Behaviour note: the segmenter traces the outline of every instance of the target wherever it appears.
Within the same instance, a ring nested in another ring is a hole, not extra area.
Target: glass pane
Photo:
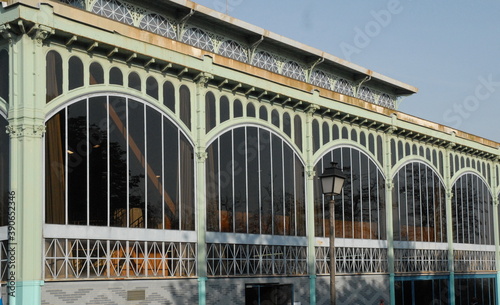
[[[328,123],[324,122],[322,125],[323,142],[321,143],[325,144],[329,142],[330,140],[330,135],[329,131],[330,129],[328,125]]]
[[[249,103],[247,105],[247,116],[250,117],[254,117],[256,116],[255,111],[255,106],[254,108],[253,104]]]
[[[4,99],[8,104],[9,100],[9,81],[10,77],[9,66],[9,55],[7,51],[8,50],[0,50],[0,98]]]
[[[74,88],[82,87],[84,84],[83,73],[83,63],[78,57],[74,56],[70,58],[69,63],[69,71],[68,75],[69,79],[69,90],[76,89]]]
[[[284,149],[283,154],[283,167],[284,189],[284,201],[285,209],[284,213],[286,222],[285,223],[285,235],[296,235],[296,227],[295,199],[295,186],[294,182],[295,180],[294,155],[292,149],[287,145],[283,145]],[[302,191],[299,188],[298,192]]]
[[[66,184],[65,179],[67,150],[66,152],[66,111],[63,109],[51,118],[46,124],[45,149],[45,174],[46,192],[45,203],[46,223],[55,224],[65,224],[65,214],[66,210],[65,201],[65,194]],[[4,144],[6,133],[1,138],[2,144],[0,148],[3,157],[0,160],[3,166],[0,167],[5,173],[5,169],[8,168],[8,159],[5,159],[8,146]],[[7,122],[2,118],[0,121],[0,130],[5,128]],[[3,184],[6,192],[8,184],[8,176],[4,176]]]
[[[207,231],[219,231],[219,163],[219,155],[218,140],[216,140],[208,147],[208,157],[206,163],[206,180],[207,185],[206,189],[207,211]]]
[[[246,139],[245,128],[238,128],[234,130],[234,148],[233,146],[234,154],[234,195],[235,217],[235,231],[239,233],[247,233],[247,206],[246,171]]]
[[[280,126],[280,119],[279,114],[277,110],[273,110],[271,114],[271,116],[272,124],[279,128]]]
[[[294,137],[294,141],[297,146],[301,151],[302,149],[302,128],[301,119],[297,114],[294,119],[294,132],[295,136]]]
[[[190,92],[189,88],[187,86],[183,85],[180,89],[180,115],[181,119],[188,128],[191,129],[191,109]]]
[[[9,196],[9,181],[10,173],[9,175],[10,157],[10,145],[9,136],[6,132],[7,121],[0,114],[0,226],[5,226],[7,223]],[[55,175],[56,174],[60,173],[64,166],[62,162],[58,164],[58,160],[54,160],[56,169]],[[65,155],[60,144],[58,147],[58,153],[61,158]],[[54,182],[57,191],[57,182],[61,182],[62,178],[55,176],[56,180]],[[46,197],[46,201],[49,202],[47,199],[51,199],[59,194],[51,193],[51,198]],[[57,199],[61,200],[62,205],[64,208],[64,197],[60,197]],[[51,188],[48,184],[47,194],[49,194],[49,190],[54,190],[54,187]],[[49,171],[50,167],[46,169],[50,172],[46,175],[49,176],[54,171]],[[61,130],[54,130],[55,136]],[[57,204],[56,202],[51,200],[51,204]],[[46,145],[47,148],[50,145]],[[52,162],[49,163],[49,167],[50,165]],[[59,141],[61,140],[59,136]]]
[[[306,236],[306,210],[305,191],[305,187],[304,166],[296,154],[295,156],[295,193],[296,199],[295,197],[296,213],[297,217],[296,222],[297,232],[297,236]]]
[[[146,132],[147,154],[146,158],[147,182],[147,227],[161,229],[163,228],[163,221],[162,217],[163,213],[162,206],[163,208],[163,194],[162,155],[162,118],[159,112],[150,107],[147,107],[146,112]],[[169,147],[166,149],[171,149],[174,147]]]
[[[180,143],[179,147],[180,151],[180,162],[179,160],[181,176],[181,209],[182,213],[181,216],[181,230],[195,230],[195,210],[194,187],[194,157],[193,148],[184,135],[180,134]]]
[[[288,113],[284,113],[283,116],[283,130],[290,138],[291,136],[291,129],[292,131],[291,120],[290,116]]]
[[[226,121],[229,120],[230,117],[229,102],[228,98],[226,96],[222,96],[220,99],[220,121],[221,123]]]
[[[216,112],[215,97],[213,93],[208,91],[205,97],[205,109],[206,119],[205,117],[206,123],[206,132],[208,132],[216,126]]]
[[[264,105],[259,108],[259,118],[263,120],[267,120],[268,119],[268,115],[267,110]]]
[[[260,197],[259,174],[260,173],[259,166],[259,152],[258,129],[254,127],[247,127],[247,145],[246,156],[248,172],[248,214],[249,212],[248,221],[248,233],[255,234],[260,233]]]
[[[154,77],[150,76],[152,77],[148,77],[146,81],[146,91],[147,95],[148,95],[157,100],[158,100],[158,84],[157,80]]]
[[[146,173],[144,164],[143,162],[145,158],[145,130],[144,105],[141,103],[130,99],[128,102],[128,151],[129,173],[128,177],[129,193],[129,214],[128,219],[129,223],[129,227],[134,227],[143,228],[145,225],[144,210],[145,212],[145,196],[146,192],[145,185],[145,177]]]
[[[175,89],[172,83],[167,81],[163,84],[163,104],[168,107],[171,111],[175,113]]]
[[[89,84],[92,85],[99,84],[103,84],[104,82],[104,73],[103,69],[101,65],[95,62],[93,62],[90,66],[89,80]]]
[[[89,98],[89,170],[89,225],[108,226],[108,221],[108,149],[107,142],[108,138],[107,121],[108,117],[107,112],[107,97],[103,96],[99,97]]]
[[[237,99],[234,103],[234,116],[235,118],[244,116],[243,115],[243,107],[241,101]]]
[[[68,132],[68,145],[67,149],[68,159],[68,222],[70,224],[83,225],[87,224],[87,163],[88,150],[87,125],[87,106],[86,99],[69,106],[67,111],[68,115]]]
[[[274,134],[272,136],[272,186],[273,194],[272,198],[274,221],[274,226],[273,235],[284,235],[286,226],[290,224],[290,218],[286,219],[284,212],[284,203],[283,170],[283,155],[282,140]]]
[[[116,67],[113,67],[112,69],[111,67],[109,79],[110,84],[123,85],[123,75],[120,69]]]
[[[179,187],[180,183],[179,170],[179,133],[177,128],[165,116],[163,119],[163,139],[164,147],[163,152],[164,168],[164,187],[163,185],[164,193],[163,205],[164,221],[164,229],[180,229],[179,216],[180,216],[179,209]]]
[[[262,234],[272,234],[273,225],[272,218],[272,190],[271,155],[270,142],[271,144],[270,134],[269,132],[261,129],[259,129],[259,139],[260,161],[260,178],[261,186],[260,184],[261,202],[261,218]]]
[[[220,173],[219,171],[220,179],[220,196],[221,232],[233,232],[233,213],[234,209],[233,204],[233,176],[232,147],[233,147],[232,140],[232,132],[227,132],[220,137]]]
[[[129,74],[128,79],[128,87],[136,90],[141,91],[141,80],[138,74],[134,72],[133,72]]]
[[[49,102],[61,94],[62,94],[63,73],[62,68],[62,58],[57,52],[53,51],[48,51],[46,58],[46,102]]]
[[[313,142],[313,153],[314,153],[319,149],[320,145],[320,135],[319,124],[317,120],[313,120],[312,124]]]
[[[128,186],[127,157],[127,105],[124,97],[109,96],[109,147],[110,191],[110,226],[127,227],[127,204],[128,200],[127,195]]]

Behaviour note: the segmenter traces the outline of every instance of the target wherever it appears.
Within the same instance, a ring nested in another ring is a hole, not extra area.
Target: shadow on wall
[[[384,300],[385,304],[389,304],[390,297],[389,276],[385,275],[373,275],[353,276],[349,275],[343,276],[337,275],[336,282],[337,304],[364,305],[378,305],[380,300]],[[326,276],[318,276],[316,284],[316,299],[318,305],[330,305],[330,279],[328,275]]]

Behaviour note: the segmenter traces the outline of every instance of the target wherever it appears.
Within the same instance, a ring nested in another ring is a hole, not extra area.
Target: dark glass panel
[[[258,129],[254,127],[247,127],[247,147],[246,156],[248,172],[248,233],[255,234],[260,233],[260,198],[259,175],[260,171],[259,164],[259,152]]]
[[[370,152],[374,155],[375,155],[375,140],[373,134],[370,133],[368,137],[368,147]]]
[[[284,192],[283,181],[284,183],[283,174],[283,150],[282,146],[283,142],[278,136],[272,134],[272,177],[272,187],[273,191],[272,204],[273,202],[274,228],[273,233],[276,235],[284,235],[285,231],[286,225],[289,225],[289,219],[287,220],[284,214]]]
[[[145,225],[145,193],[146,195],[145,178],[146,172],[144,164],[145,156],[145,123],[144,104],[133,100],[129,99],[128,104],[128,129],[129,135],[128,140],[129,182],[129,227],[143,228]]]
[[[228,120],[229,120],[230,116],[229,101],[227,97],[226,96],[222,96],[220,99],[220,122],[222,123]]]
[[[180,207],[179,200],[179,186],[180,182],[179,165],[179,132],[177,127],[169,120],[165,117],[163,117],[163,156],[164,164],[163,173],[164,177],[163,182],[164,199],[163,197],[164,228],[167,229],[178,230],[180,227],[179,219],[180,215],[179,211]]]
[[[68,224],[87,225],[87,204],[88,200],[87,195],[87,159],[88,154],[87,121],[87,106],[86,99],[69,106],[67,111],[68,119],[68,145],[67,149],[68,157]]]
[[[51,224],[65,224],[65,214],[66,209],[65,200],[65,189],[66,157],[67,153],[66,146],[66,112],[64,108],[51,118],[46,124],[45,147],[45,182],[46,186],[45,209],[45,222]],[[9,164],[6,158],[8,154],[9,143],[6,132],[0,138],[2,142],[0,146],[0,152],[2,155],[0,168],[4,173],[8,173]],[[1,186],[3,185],[5,193],[9,185],[8,176],[3,176]],[[5,129],[7,125],[7,121],[0,117],[0,131]],[[5,146],[4,141],[7,141]]]
[[[382,138],[381,136],[377,136],[377,158],[380,163],[381,164],[383,165],[383,146]]]
[[[185,136],[181,133],[179,146],[180,152],[180,156],[181,186],[181,230],[195,230],[195,210],[194,187],[194,155],[193,148]]]
[[[362,228],[362,214],[363,210],[362,201],[361,176],[360,161],[360,155],[359,151],[355,149],[351,149],[351,198],[352,202],[351,211],[346,211],[351,214],[349,218],[350,218],[352,222],[352,226],[348,226],[347,223],[345,227],[352,227],[351,231],[347,228],[345,232],[346,237],[353,238],[361,238]]]
[[[340,139],[340,134],[338,125],[334,124],[332,130],[332,140],[336,140]]]
[[[366,147],[366,136],[364,132],[361,132],[360,135],[360,143],[361,145]]]
[[[234,216],[233,214],[234,210],[233,193],[233,166],[232,149],[233,145],[232,140],[232,132],[228,132],[223,134],[220,138],[220,196],[221,230],[223,232],[234,232],[233,221]]]
[[[151,76],[147,78],[146,83],[146,94],[157,100],[158,100],[159,93],[158,83],[156,79],[153,77]]]
[[[55,51],[49,51],[46,56],[46,102],[49,102],[61,94],[62,94],[63,77],[62,64],[62,59],[60,55]]]
[[[343,127],[342,130],[342,139],[348,139],[348,134],[349,136],[348,129],[345,127]]]
[[[141,80],[139,76],[136,72],[131,72],[128,77],[128,87],[136,90],[141,91]]]
[[[261,106],[259,109],[259,118],[263,120],[268,120],[268,114],[267,110],[265,106]]]
[[[320,133],[319,124],[317,120],[313,120],[312,125],[313,144],[313,153],[315,153],[320,147]]]
[[[301,119],[299,115],[296,115],[294,118],[294,141],[297,146],[301,151],[302,149],[302,124]]]
[[[208,150],[208,157],[206,163],[206,180],[207,188],[206,186],[207,214],[207,231],[219,231],[219,155],[218,138],[209,146]]]
[[[240,100],[236,99],[234,102],[234,116],[235,118],[239,117],[243,117],[243,108],[242,104]]]
[[[57,151],[51,152],[56,155],[47,164],[46,179],[47,183],[46,198],[46,213],[52,210],[54,216],[53,207],[57,207],[61,205],[64,212],[64,164],[62,159],[64,155],[64,147],[62,144],[64,139],[60,137],[61,129],[50,129],[47,127],[47,132],[50,130],[52,133],[51,138],[55,137]],[[0,115],[0,226],[7,226],[8,214],[9,198],[10,157],[10,146],[9,135],[5,132],[9,122]],[[47,157],[51,156],[50,144],[46,135],[46,153]],[[51,120],[57,120],[60,115],[58,114]],[[51,181],[50,177],[54,177],[54,181]],[[47,215],[46,220],[50,219]],[[64,215],[61,221],[64,221]],[[56,124],[60,124],[59,120]],[[53,185],[49,183],[53,182]]]
[[[396,158],[397,154],[395,140],[393,139],[392,138],[390,142],[391,148],[390,147],[391,151],[390,153],[391,157],[391,163],[393,167],[397,162],[397,160]]]
[[[109,76],[109,80],[110,84],[123,85],[123,75],[120,69],[116,67],[112,67],[110,70]]]
[[[410,146],[409,142],[408,144],[407,142],[405,145],[405,156],[410,156],[412,153]],[[414,146],[415,149],[414,154],[417,155],[416,148],[416,146]]]
[[[207,133],[215,127],[217,122],[216,121],[216,108],[215,97],[213,93],[209,91],[209,92],[206,93],[205,100],[205,113],[206,131]]]
[[[419,146],[419,154],[421,157],[425,157],[424,152],[424,147],[423,146]]]
[[[357,136],[357,134],[356,130],[352,129],[351,132],[351,140],[356,142],[358,141]]]
[[[8,104],[9,100],[9,86],[10,80],[9,82],[10,77],[9,66],[9,55],[7,50],[0,50],[0,98],[4,99]]]
[[[295,182],[294,184],[295,177],[294,158],[294,154],[292,150],[289,146],[284,144],[283,147],[283,167],[284,189],[284,201],[285,209],[284,214],[287,221],[285,225],[285,235],[292,235],[292,236],[296,234],[296,229],[295,196]],[[297,191],[299,192],[302,190],[298,189]]]
[[[163,104],[168,107],[171,111],[175,113],[175,90],[174,86],[171,82],[167,81],[163,83]]]
[[[328,125],[328,123],[324,122],[323,121],[322,128],[323,142],[321,143],[325,144],[329,142],[330,140],[330,129]]]
[[[296,154],[295,156],[295,190],[296,198],[295,202],[296,206],[296,212],[297,218],[296,220],[297,224],[296,225],[297,229],[296,236],[306,236],[306,212],[305,189],[305,185],[304,166]]]
[[[402,141],[398,141],[398,150],[397,148],[398,156],[397,154],[398,158],[398,161],[402,159],[404,156],[404,150],[403,143]]]
[[[111,217],[110,222],[110,226],[127,227],[127,204],[128,200],[127,195],[128,190],[127,155],[127,144],[126,140],[128,136],[127,131],[127,105],[124,97],[109,96],[109,150],[110,184],[110,211]]]
[[[273,196],[272,192],[271,153],[271,141],[269,132],[261,129],[259,129],[259,138],[260,160],[260,180],[261,184],[260,188],[261,198],[261,218],[262,234],[272,234],[273,225],[272,216],[272,200]]]
[[[247,106],[247,117],[256,117],[255,108],[253,104],[252,103],[248,103]]]
[[[81,60],[77,57],[76,56],[72,56],[69,60],[69,71],[68,75],[69,79],[69,90],[72,90],[76,88],[82,87],[84,84],[83,68],[83,64]]]
[[[359,153],[359,158],[360,164],[359,168],[360,196],[360,201],[359,206],[360,214],[359,218],[360,234],[354,234],[355,238],[359,238],[370,239],[376,238],[376,231],[372,225],[371,220],[371,205],[372,203],[370,199],[369,168],[369,161],[367,157],[363,154]],[[377,211],[373,211],[375,215]],[[373,204],[376,202],[374,200]]]
[[[353,184],[352,186],[353,176],[354,172],[352,171],[351,152],[351,148],[344,147],[340,149],[341,155],[341,168],[345,170],[347,174],[347,178],[345,182],[342,197],[342,203],[337,209],[336,205],[335,216],[336,222],[341,224],[339,230],[337,223],[336,225],[336,232],[335,233],[336,237],[343,237],[351,232],[352,232],[353,211],[353,198],[352,194]]]
[[[108,148],[107,144],[108,136],[107,121],[108,117],[107,112],[107,96],[94,97],[89,99],[89,153],[89,225],[108,226]]]
[[[190,91],[188,87],[184,85],[183,84],[180,88],[180,117],[182,121],[188,128],[189,129],[191,129],[191,108]]]
[[[233,172],[234,180],[234,196],[235,218],[235,232],[240,233],[247,233],[247,205],[246,166],[246,143],[245,128],[238,128],[233,131],[234,135],[233,151],[234,159],[234,168]]]
[[[291,118],[289,114],[288,113],[284,113],[283,116],[283,130],[290,138],[291,136],[291,132],[292,128],[291,123]]]
[[[275,108],[271,113],[271,118],[272,124],[279,128],[280,126],[280,117],[278,112]]]
[[[92,85],[99,84],[103,84],[104,82],[104,72],[102,66],[98,63],[94,62],[90,65],[89,70],[89,84]]]
[[[444,159],[443,154],[440,150],[439,155],[439,170],[442,175],[444,175]]]
[[[162,162],[162,117],[159,112],[148,106],[146,109],[146,150],[147,154],[146,156],[147,206],[147,227],[161,229],[163,228],[163,221],[162,217],[163,213],[163,185]],[[167,149],[177,149],[173,147],[167,147]]]
[[[325,237],[326,235],[324,229],[326,219],[323,202],[323,196],[321,187],[319,179],[314,179],[314,217],[315,237]],[[314,169],[317,178],[322,174],[324,167],[321,159],[316,165]],[[299,216],[298,212],[296,216]]]

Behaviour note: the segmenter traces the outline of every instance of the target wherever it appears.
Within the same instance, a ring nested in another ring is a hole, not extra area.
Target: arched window
[[[320,130],[318,121],[315,118],[312,123],[312,127],[313,145],[313,153],[315,153],[320,147]]]
[[[205,117],[206,127],[206,131],[207,133],[215,127],[217,123],[216,118],[216,102],[215,97],[213,93],[209,91],[209,92],[206,93],[205,100],[205,111],[206,119]]]
[[[394,239],[400,241],[441,242],[446,242],[446,216],[445,193],[444,185],[437,174],[426,164],[418,162],[413,162],[407,164],[400,169],[393,179],[394,186],[393,193],[393,205],[398,208],[394,212],[393,222],[394,232]]]
[[[238,127],[221,135],[207,147],[208,157],[206,162],[207,184],[207,231],[281,235],[294,236],[305,236],[305,208],[304,167],[298,156],[287,143],[283,141],[280,137],[265,129],[257,127]]]
[[[118,1],[114,0],[97,0],[92,8],[92,12],[123,23],[131,25],[133,24],[133,20],[132,16],[127,7]]]
[[[278,112],[275,108],[271,113],[271,121],[273,125],[279,128],[280,126],[280,117]]]
[[[311,75],[310,80],[311,84],[315,85],[319,87],[325,88],[329,90],[331,89],[329,78],[323,71],[319,70],[314,70]]]
[[[243,108],[242,104],[240,100],[236,99],[234,102],[234,116],[235,118],[239,117],[243,117]]]
[[[222,123],[230,119],[230,112],[229,101],[227,97],[226,96],[222,96],[220,99],[220,122]]]
[[[253,60],[252,64],[257,67],[265,69],[275,73],[279,73],[277,62],[275,58],[271,55],[268,53],[263,51],[259,51],[259,52],[255,54]]]
[[[7,50],[0,50],[0,98],[4,99],[8,104],[9,100],[9,86],[10,80],[9,82],[10,77],[9,60],[9,55]]]
[[[72,90],[76,88],[82,87],[84,84],[84,75],[83,77],[84,70],[82,61],[77,57],[76,56],[72,56],[69,60],[69,64],[68,62],[69,68],[68,74],[69,80],[69,90]]]
[[[352,129],[351,132],[351,140],[356,142],[358,141],[357,132],[355,129]]]
[[[453,193],[452,204],[453,234],[453,242],[458,243],[484,245],[494,245],[493,216],[493,202],[491,194],[485,182],[478,176],[472,173],[466,173],[456,180],[452,189]]]
[[[256,114],[254,105],[252,103],[248,103],[247,106],[247,117],[256,117]]]
[[[90,70],[89,77],[90,77],[89,82],[90,85],[101,84],[105,83],[104,82],[104,72],[102,66],[98,63],[94,62],[90,65],[89,70]]]
[[[266,121],[268,120],[268,114],[267,110],[265,106],[261,106],[259,109],[259,118]]]
[[[190,92],[189,88],[185,85],[180,86],[180,117],[181,119],[188,128],[191,129],[191,107]]]
[[[302,149],[302,121],[299,115],[296,115],[294,118],[294,141],[297,146],[301,151]]]
[[[296,79],[302,81],[306,81],[304,69],[297,63],[293,61],[288,61],[288,62],[284,64],[282,74],[288,77]]]
[[[174,86],[171,82],[167,81],[163,83],[163,104],[168,107],[171,111],[175,113],[175,90]]]
[[[214,52],[214,48],[212,40],[209,35],[200,29],[196,28],[188,28],[185,32],[182,38],[182,42],[208,51]]]
[[[146,30],[165,37],[176,39],[177,35],[174,26],[168,20],[161,16],[157,14],[146,14],[141,20],[139,27]]]
[[[367,155],[355,148],[347,147],[334,149],[326,154],[322,158],[315,166],[316,177],[321,175],[326,167],[330,167],[331,162],[335,162],[347,175],[342,194],[335,197],[335,236],[342,238],[369,239],[386,239],[385,220],[385,203],[384,190],[385,182],[381,171]],[[330,237],[330,221],[329,198],[322,195],[319,179],[314,179],[315,236],[319,237]]]
[[[62,57],[57,52],[52,50],[47,53],[46,58],[46,101],[47,103],[62,94],[63,82]]]
[[[8,218],[8,210],[9,202],[8,197],[9,193],[10,161],[10,145],[9,136],[6,132],[6,128],[8,125],[8,121],[0,113],[0,226],[6,226]]]
[[[322,134],[323,142],[321,143],[325,144],[329,142],[330,140],[330,128],[327,122],[323,122],[322,127]]]
[[[288,113],[284,113],[283,116],[283,129],[286,135],[287,134],[290,138],[291,136],[291,119],[289,114]]]
[[[342,130],[342,139],[348,139],[349,137],[349,132],[347,128],[345,127],[343,127]]]
[[[110,84],[121,85],[122,87],[123,83],[123,75],[120,69],[116,67],[112,67],[110,70],[109,75],[109,80]]]
[[[155,109],[131,98],[109,95],[102,95],[83,99],[64,108],[49,119],[46,124],[47,131],[45,140],[46,154],[46,222],[50,224],[60,224],[184,230],[194,230],[194,174],[193,147],[177,126]]]
[[[245,50],[241,45],[236,42],[232,40],[227,40],[222,43],[219,48],[219,54],[242,62],[247,62],[248,58]]]
[[[128,87],[136,90],[141,91],[141,80],[139,76],[136,72],[131,72],[128,77]]]
[[[340,133],[338,125],[334,124],[332,128],[332,140],[336,140],[340,139]]]
[[[146,94],[150,96],[157,100],[158,100],[158,90],[159,92],[158,84],[157,80],[152,76],[151,76],[146,79]]]

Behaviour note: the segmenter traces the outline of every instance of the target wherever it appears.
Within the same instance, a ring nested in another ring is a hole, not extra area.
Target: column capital
[[[312,170],[308,170],[306,171],[307,177],[309,180],[313,180],[316,176],[316,171]]]
[[[392,191],[394,188],[394,183],[391,181],[386,181],[386,188],[388,191]]]
[[[35,125],[25,124],[9,124],[6,129],[6,133],[9,134],[9,135],[11,139],[16,138],[28,137],[35,138],[41,138],[45,135],[46,128],[44,124]]]
[[[197,157],[199,162],[204,162],[208,157],[208,153],[204,151],[200,151],[196,153]]]

